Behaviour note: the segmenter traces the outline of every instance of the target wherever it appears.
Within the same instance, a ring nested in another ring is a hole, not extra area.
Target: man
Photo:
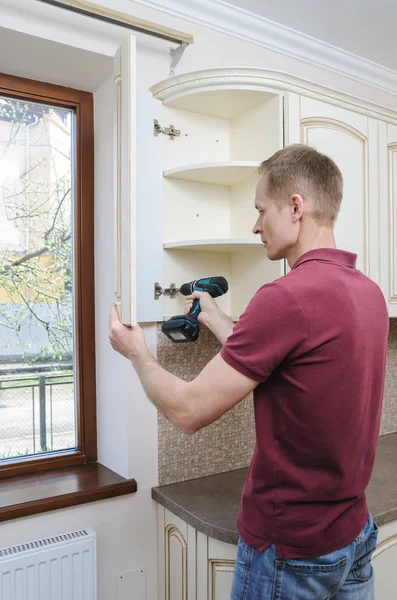
[[[232,600],[326,600],[370,600],[374,598],[372,569],[369,561],[377,541],[377,528],[368,512],[364,491],[372,473],[380,424],[389,320],[384,299],[378,286],[355,268],[356,254],[336,249],[333,228],[341,204],[343,181],[340,171],[333,161],[310,147],[295,145],[281,150],[261,164],[255,202],[259,215],[252,232],[260,235],[270,260],[287,259],[291,271],[285,276],[260,288],[235,326],[208,294],[195,292],[190,298],[186,312],[194,298],[199,298],[202,311],[199,318],[223,343],[221,351],[192,382],[187,383],[162,369],[148,351],[140,327],[127,328],[121,325],[114,307],[111,316],[110,340],[113,347],[131,361],[149,398],[182,432],[191,433],[213,422],[254,390],[256,446],[243,491],[237,526],[240,537],[232,591]]]

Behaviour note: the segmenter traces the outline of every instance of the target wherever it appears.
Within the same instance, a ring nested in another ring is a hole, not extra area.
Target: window
[[[20,473],[81,464],[96,461],[94,321],[94,296],[93,99],[92,94],[0,74],[0,477]]]

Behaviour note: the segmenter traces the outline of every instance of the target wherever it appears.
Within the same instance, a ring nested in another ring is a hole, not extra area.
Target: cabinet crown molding
[[[393,70],[346,51],[322,41],[237,7],[228,4],[222,0],[197,0],[190,2],[183,0],[133,0],[141,4],[183,18],[195,23],[286,55],[305,62],[393,94],[397,94],[397,72]]]
[[[384,106],[333,89],[282,71],[247,67],[226,67],[192,72],[171,77],[159,82],[149,89],[156,99],[160,100],[166,104],[170,103],[175,99],[198,91],[202,92],[219,89],[230,89],[234,88],[261,91],[288,91],[330,103],[340,107],[349,109],[359,113],[397,125],[397,112]]]

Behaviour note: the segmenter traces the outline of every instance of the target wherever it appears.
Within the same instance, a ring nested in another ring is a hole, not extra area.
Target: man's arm
[[[210,318],[205,323],[206,325],[215,336],[222,345],[226,342],[226,340],[231,334],[233,330],[235,323],[217,306],[218,310],[213,312]]]
[[[159,410],[184,433],[193,433],[215,421],[246,397],[259,383],[241,374],[226,363],[219,354],[214,357],[194,380],[190,382],[185,382],[162,368],[152,356],[148,350],[146,354],[142,354],[130,361],[137,372],[146,394]]]
[[[126,327],[120,323],[115,306],[113,306],[110,319],[110,331],[109,338],[113,348],[130,360],[140,379],[143,387],[148,397],[159,410],[184,433],[193,433],[216,420],[247,396],[259,383],[240,373],[227,364],[218,353],[192,382],[185,382],[162,368],[153,357],[146,346],[142,329],[138,326],[132,327]]]

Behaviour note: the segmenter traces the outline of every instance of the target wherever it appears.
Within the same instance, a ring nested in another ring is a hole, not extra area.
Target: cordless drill
[[[176,343],[196,341],[199,335],[200,327],[197,318],[201,310],[199,299],[194,299],[192,308],[187,315],[182,315],[174,316],[164,323],[161,328],[165,335],[171,340]],[[228,291],[228,282],[223,276],[216,276],[195,280],[184,284],[179,288],[180,293],[186,296],[191,295],[194,291],[207,292],[214,298],[218,297],[224,294]]]

